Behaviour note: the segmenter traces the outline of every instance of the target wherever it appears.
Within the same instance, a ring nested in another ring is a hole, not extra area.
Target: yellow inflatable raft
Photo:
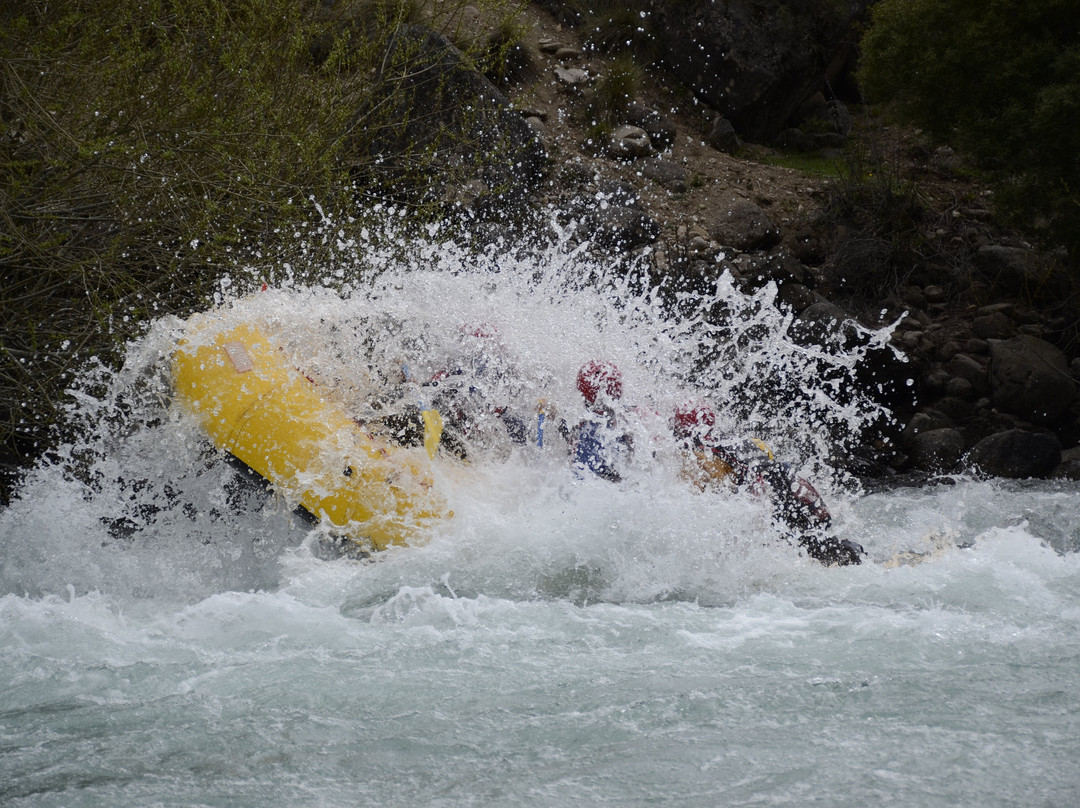
[[[204,314],[189,321],[187,335],[173,355],[172,374],[178,402],[195,416],[216,447],[227,452],[262,476],[291,503],[300,505],[337,535],[354,541],[365,549],[382,550],[391,545],[423,543],[434,521],[449,515],[443,497],[435,490],[430,461],[438,445],[442,424],[437,411],[424,412],[425,448],[406,448],[373,435],[288,362],[284,353],[253,324],[224,329]]]

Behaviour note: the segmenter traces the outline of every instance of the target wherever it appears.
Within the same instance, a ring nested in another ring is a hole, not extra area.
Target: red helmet
[[[577,376],[577,388],[590,406],[595,405],[597,397],[602,391],[608,398],[615,399],[622,398],[622,380],[621,373],[616,365],[610,362],[604,362],[590,361],[581,368]]]
[[[709,404],[699,399],[686,402],[676,407],[673,418],[674,428],[677,434],[688,435],[692,432],[706,430],[714,426],[716,420],[715,413]]]
[[[500,337],[498,328],[493,324],[486,322],[481,322],[477,323],[466,323],[460,326],[460,332],[463,337],[474,337],[482,339],[491,339]]]

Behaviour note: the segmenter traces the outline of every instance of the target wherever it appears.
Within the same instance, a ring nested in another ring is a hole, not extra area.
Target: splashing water
[[[529,428],[525,446],[476,436],[469,462],[438,460],[435,475],[454,512],[423,546],[393,548],[369,563],[319,557],[319,531],[293,515],[282,495],[245,483],[173,402],[167,367],[186,323],[163,318],[130,348],[122,370],[89,370],[73,399],[82,437],[29,472],[14,503],[0,514],[0,678],[0,803],[15,805],[660,805],[1073,804],[1080,792],[1073,762],[1079,750],[1080,500],[1073,484],[978,482],[866,495],[829,461],[882,411],[849,384],[863,353],[887,337],[866,333],[863,350],[807,348],[790,336],[791,318],[774,308],[772,287],[746,297],[723,275],[706,295],[651,287],[643,274],[611,271],[564,245],[531,255],[503,249],[478,256],[432,239],[384,250],[342,237],[339,262],[321,272],[336,289],[301,284],[287,265],[236,275],[214,313],[223,324],[250,320],[272,333],[291,362],[361,420],[403,401],[430,405],[428,380],[465,363],[483,370],[484,396],[515,412]],[[829,570],[802,557],[778,532],[763,502],[733,490],[700,494],[681,479],[667,421],[676,404],[701,396],[712,402],[722,431],[761,438],[815,483],[829,504],[837,532],[867,546],[870,564]],[[585,417],[575,373],[594,358],[620,367],[636,445],[624,482],[575,475],[555,424]],[[538,401],[550,416],[538,447]],[[360,265],[371,282],[349,281]]]
[[[448,471],[442,485],[452,492],[458,517],[440,529],[441,538],[461,544],[463,532],[509,520],[526,534],[545,537],[538,551],[545,553],[563,536],[569,550],[581,552],[579,534],[627,548],[626,535],[642,534],[640,553],[664,555],[683,542],[714,556],[767,529],[760,503],[728,496],[695,497],[677,474],[667,420],[677,403],[704,395],[714,402],[720,430],[762,438],[782,457],[807,470],[824,493],[840,499],[851,482],[828,467],[826,457],[857,439],[862,424],[880,413],[865,399],[838,400],[838,373],[850,373],[860,357],[801,347],[786,336],[792,320],[773,307],[771,287],[747,298],[723,275],[709,295],[678,294],[679,315],[636,275],[605,272],[582,253],[554,248],[536,258],[502,253],[476,257],[450,245],[424,243],[410,251],[415,261],[403,266],[398,255],[385,255],[372,283],[336,292],[284,282],[252,294],[219,302],[220,327],[251,321],[273,336],[294,365],[362,421],[403,403],[431,406],[432,389],[419,383],[468,361],[486,367],[486,400],[517,413],[533,444],[544,440],[536,403],[543,401],[548,415],[545,446],[484,454],[479,462]],[[44,592],[75,579],[81,588],[100,588],[127,568],[139,580],[143,563],[161,564],[163,536],[182,531],[196,578],[218,569],[195,593],[267,583],[283,547],[296,543],[304,528],[289,519],[289,503],[242,485],[189,419],[172,404],[167,359],[185,332],[183,322],[166,317],[130,348],[124,368],[113,375],[100,368],[77,393],[73,418],[84,422],[86,439],[34,473],[26,489],[76,502],[71,525],[87,546],[121,543],[127,548],[101,570],[65,549],[60,565],[36,543],[30,558],[7,563],[23,579],[21,565],[39,559],[40,574],[32,576]],[[600,357],[620,366],[637,443],[630,484],[620,489],[570,480],[565,444],[559,445],[556,416],[571,424],[588,414],[573,381],[581,364]],[[650,599],[681,590],[684,581],[668,581],[655,592],[615,594]],[[650,507],[627,524],[626,506],[645,497]],[[191,592],[192,580],[176,579],[178,591]],[[556,510],[567,514],[563,525],[549,517]],[[368,266],[381,257],[365,252]],[[522,526],[525,513],[539,521]]]

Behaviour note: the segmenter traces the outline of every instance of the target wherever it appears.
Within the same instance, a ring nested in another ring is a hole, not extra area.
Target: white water
[[[837,535],[863,543],[870,557],[861,567],[828,569],[799,556],[775,531],[761,502],[733,493],[695,495],[682,484],[661,447],[655,460],[641,451],[624,485],[574,478],[555,440],[439,474],[455,513],[423,547],[393,549],[373,564],[322,560],[310,551],[315,536],[280,501],[242,488],[186,417],[170,408],[164,372],[181,323],[164,320],[131,349],[125,370],[91,380],[73,415],[88,424],[86,437],[31,473],[0,521],[0,799],[4,806],[580,806],[866,806],[1073,806],[1080,800],[1080,499],[1075,484],[958,482],[863,496],[826,458],[874,413],[868,402],[836,400],[851,360],[808,355],[784,337],[787,322],[762,299],[745,301],[722,281],[713,300],[684,300],[683,319],[669,322],[655,300],[612,276],[595,291],[597,268],[570,254],[469,261],[448,246],[419,246],[406,273],[388,256],[380,282],[332,293],[290,285],[286,272],[268,278],[275,288],[239,301],[222,316],[252,317],[276,329],[309,374],[339,385],[364,378],[370,363],[408,362],[418,377],[450,362],[464,324],[495,324],[523,413],[542,395],[570,420],[579,412],[573,373],[588,358],[618,361],[647,446],[675,402],[704,391],[719,405],[724,428],[760,435],[813,479],[833,510]],[[725,360],[713,378],[693,374],[691,363],[712,339]]]

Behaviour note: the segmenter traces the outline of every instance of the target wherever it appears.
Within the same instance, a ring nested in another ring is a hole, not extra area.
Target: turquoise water
[[[160,373],[179,324],[165,320],[131,350],[128,366],[75,406],[87,436],[32,473],[0,520],[0,799],[4,806],[867,806],[1072,806],[1080,803],[1080,494],[1076,484],[952,481],[868,495],[805,452],[822,432],[800,410],[766,437],[813,475],[834,512],[836,533],[864,544],[870,556],[861,567],[827,569],[799,555],[772,526],[763,503],[738,493],[694,494],[657,454],[644,453],[623,485],[574,478],[559,452],[522,448],[437,473],[455,513],[422,547],[393,549],[374,563],[327,559],[316,551],[318,537],[276,498],[242,488],[185,417],[172,411]],[[597,350],[617,358],[639,399],[660,409],[688,346],[638,299],[639,317],[619,320],[607,299],[583,292],[541,305],[513,277],[449,278],[436,274],[371,296],[272,290],[248,311],[277,322],[327,374],[355,359],[368,314],[422,310],[448,334],[462,321],[492,311],[526,390],[537,377],[563,414],[573,412],[572,369]],[[749,359],[711,387],[714,396],[760,359],[794,374],[800,352],[767,336],[740,348]],[[822,419],[860,416],[845,404],[817,411]],[[646,347],[668,357],[661,369],[639,361]],[[450,303],[433,311],[416,302],[433,296]]]

